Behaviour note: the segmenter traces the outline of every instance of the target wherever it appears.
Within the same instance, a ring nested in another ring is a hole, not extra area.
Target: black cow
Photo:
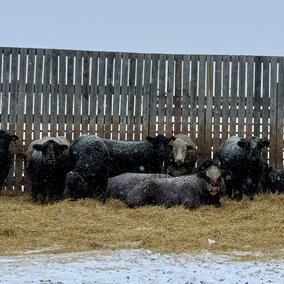
[[[110,166],[109,152],[108,148],[100,137],[93,135],[83,135],[74,140],[70,147],[70,154],[72,167],[72,171],[68,172],[66,180],[66,183],[68,191],[68,196],[72,199],[94,197],[99,199],[104,202],[106,199],[106,189],[109,173],[109,164]]]
[[[2,188],[4,183],[6,178],[7,178],[12,162],[12,156],[9,150],[10,142],[18,140],[18,136],[14,135],[11,135],[7,132],[3,130],[0,130],[0,191]]]
[[[222,173],[218,166],[210,160],[203,163],[195,174],[176,177],[157,179],[158,178],[151,179],[139,184],[131,190],[129,192],[126,196],[126,204],[130,207],[135,207],[147,205],[163,205],[167,207],[172,207],[178,205],[182,205],[189,209],[195,209],[204,205],[213,205],[217,207],[221,206],[220,199],[220,185],[222,177]]]
[[[219,151],[219,157],[221,165],[221,169],[232,174],[227,176],[225,179],[225,183],[227,194],[230,198],[234,198],[237,200],[241,200],[244,194],[248,195],[250,199],[253,199],[254,195],[261,190],[261,186],[264,173],[264,164],[261,155],[261,151],[264,147],[268,147],[270,143],[266,140],[258,137],[242,138],[232,136],[223,142]]]
[[[31,191],[34,202],[44,203],[56,201],[62,198],[65,187],[66,174],[70,170],[69,151],[70,142],[64,137],[45,137],[45,138],[32,141],[30,144],[26,153],[26,171],[31,183]]]

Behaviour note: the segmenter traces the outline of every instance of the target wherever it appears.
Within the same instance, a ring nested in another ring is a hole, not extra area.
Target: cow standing
[[[257,192],[261,190],[261,186],[264,175],[264,163],[261,156],[261,151],[264,147],[268,147],[270,143],[266,140],[258,137],[240,138],[236,136],[232,136],[223,142],[221,146],[220,145],[219,157],[221,165],[221,169],[229,173],[225,179],[225,184],[228,197],[238,200],[242,200],[244,194],[248,195],[251,200]]]

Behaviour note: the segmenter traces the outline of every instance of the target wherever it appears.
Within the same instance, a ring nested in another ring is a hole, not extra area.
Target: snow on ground
[[[81,283],[88,284],[95,283],[99,284],[128,283],[142,284],[151,283],[173,283],[177,284],[182,283],[197,283],[201,284],[216,283],[232,284],[237,283],[247,284],[258,283],[284,283],[284,261],[273,261],[264,263],[260,262],[239,262],[231,261],[229,257],[223,256],[214,256],[208,253],[197,256],[192,256],[188,254],[163,254],[155,253],[145,250],[121,250],[123,251],[105,252],[94,252],[59,254],[26,254],[13,257],[0,257],[0,283],[43,283],[56,284]]]

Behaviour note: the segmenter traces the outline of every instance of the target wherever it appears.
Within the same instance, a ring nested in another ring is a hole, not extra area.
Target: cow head
[[[51,167],[51,168],[56,165],[58,161],[62,156],[68,148],[68,146],[66,145],[59,144],[53,140],[51,139],[42,144],[35,144],[33,145],[33,149],[42,153],[42,158],[44,163]]]
[[[18,140],[18,136],[14,135],[11,135],[7,132],[3,130],[0,130],[0,155],[6,155],[8,153],[9,149],[10,142]]]
[[[87,183],[84,179],[78,172],[71,171],[67,173],[66,180],[66,186],[68,190],[68,196],[71,200],[75,200],[79,198],[83,198],[87,196],[88,194],[88,187]]]
[[[238,146],[246,150],[246,159],[252,163],[258,163],[261,158],[261,152],[262,148],[267,147],[269,146],[270,142],[261,138],[257,137],[252,137],[248,138],[241,138],[237,143]]]
[[[168,142],[169,160],[170,163],[174,163],[179,167],[188,162],[193,161],[194,165],[196,161],[196,151],[195,147],[192,146],[194,145],[187,145],[189,144],[185,141],[181,139],[177,139],[177,138],[173,136],[174,137],[169,138]]]
[[[211,160],[207,160],[198,168],[197,172],[197,176],[203,179],[207,182],[207,188],[208,192],[212,195],[215,195],[220,192],[220,187],[222,179],[222,172],[218,166]]]

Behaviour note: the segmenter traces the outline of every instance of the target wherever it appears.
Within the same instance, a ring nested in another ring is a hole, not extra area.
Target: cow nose
[[[49,160],[51,159],[47,160],[47,164],[51,166],[54,165],[55,165],[55,161],[53,160]]]

